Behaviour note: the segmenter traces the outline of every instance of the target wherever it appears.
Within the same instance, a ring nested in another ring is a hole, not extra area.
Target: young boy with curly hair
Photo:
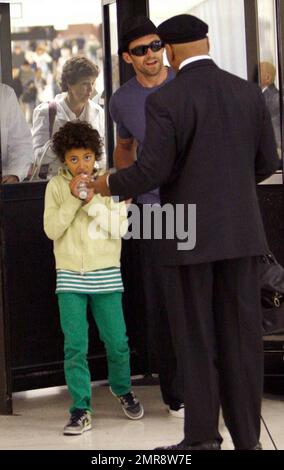
[[[121,237],[127,230],[127,217],[125,203],[115,203],[112,198],[95,195],[92,189],[86,189],[81,194],[80,185],[91,179],[94,175],[95,162],[100,159],[102,145],[99,133],[86,122],[76,121],[67,123],[53,136],[53,150],[64,164],[57,175],[52,178],[46,187],[44,218],[44,229],[47,236],[53,240],[57,274],[56,287],[62,328],[64,335],[64,366],[66,382],[73,402],[70,410],[71,416],[63,431],[64,435],[75,435],[91,429],[91,380],[87,361],[88,339],[87,304],[89,304],[101,338],[105,345],[107,354],[109,381],[112,393],[118,398],[127,417],[131,419],[141,419],[145,411],[131,390],[129,355],[128,341],[122,308],[121,298],[123,287],[120,270]]]

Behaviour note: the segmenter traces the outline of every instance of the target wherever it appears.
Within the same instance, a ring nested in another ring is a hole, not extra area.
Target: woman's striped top
[[[120,269],[116,267],[87,272],[81,274],[77,272],[59,269],[57,270],[56,293],[69,292],[91,294],[100,293],[123,292],[123,286]]]

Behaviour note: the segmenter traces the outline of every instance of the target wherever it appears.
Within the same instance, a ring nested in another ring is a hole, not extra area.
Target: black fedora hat
[[[125,19],[122,23],[119,32],[119,47],[118,54],[122,55],[121,54],[128,51],[128,47],[131,41],[147,35],[153,34],[157,34],[157,28],[154,24],[148,17],[144,16],[133,16]]]

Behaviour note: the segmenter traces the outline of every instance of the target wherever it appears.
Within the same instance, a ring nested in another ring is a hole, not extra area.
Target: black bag
[[[284,268],[277,261],[272,253],[260,257],[260,275],[261,297],[263,316],[263,334],[271,334],[284,330]]]

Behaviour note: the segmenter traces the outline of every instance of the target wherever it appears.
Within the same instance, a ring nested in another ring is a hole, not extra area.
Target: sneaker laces
[[[129,407],[134,406],[138,404],[138,400],[137,399],[133,393],[134,392],[128,392],[127,394],[120,396],[121,402],[122,400],[123,405]]]
[[[76,423],[79,420],[85,415],[86,411],[87,410],[81,409],[76,409],[71,413],[70,422],[72,424]]]

